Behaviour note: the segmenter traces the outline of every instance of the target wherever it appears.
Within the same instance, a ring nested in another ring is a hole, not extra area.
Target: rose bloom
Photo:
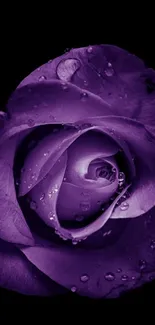
[[[78,295],[96,298],[118,297],[122,292],[135,288],[155,278],[155,229],[155,93],[155,72],[147,67],[139,58],[118,47],[109,45],[100,45],[72,50],[38,68],[23,80],[11,96],[6,106],[6,113],[1,112],[0,127],[0,285],[5,288],[29,295],[51,296],[71,291]]]

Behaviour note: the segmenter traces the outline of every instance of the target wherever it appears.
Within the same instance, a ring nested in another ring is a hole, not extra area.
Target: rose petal
[[[24,135],[18,135],[7,141],[0,147],[0,190],[0,238],[10,242],[24,244],[28,245],[32,245],[34,241],[31,233],[25,221],[24,217],[16,199],[16,195],[14,181],[13,169],[13,165],[15,153],[17,146],[25,135],[25,132]]]
[[[46,137],[42,141],[38,142],[40,143],[29,153],[24,162],[23,171],[21,176],[21,180],[19,190],[19,196],[22,196],[29,192],[33,187],[45,177],[52,168],[56,162],[70,145],[81,135],[89,130],[93,129],[93,127],[87,127],[87,125],[83,127],[83,130],[78,130],[74,128],[71,129],[61,130]]]
[[[0,286],[10,290],[14,290],[20,293],[28,295],[38,295],[42,296],[55,295],[63,292],[64,290],[58,285],[53,281],[49,279],[34,266],[30,263],[20,251],[12,245],[1,240],[0,241]]]
[[[59,194],[57,204],[57,211],[59,220],[72,220],[76,221],[81,215],[82,222],[86,217],[86,219],[92,216],[100,210],[102,205],[107,202],[116,191],[118,185],[116,181],[105,187],[90,189],[85,189],[63,181]]]
[[[127,51],[118,47],[111,45],[100,45],[85,48],[73,49],[59,57],[43,65],[34,71],[20,83],[19,87],[39,81],[40,76],[44,76],[44,81],[47,82],[54,78],[54,79],[58,79],[60,75],[57,73],[58,69],[65,67],[67,75],[71,77],[68,80],[82,89],[84,88],[106,100],[109,103],[113,105],[113,114],[134,118],[143,123],[154,126],[155,120],[154,121],[155,87],[155,71],[146,67],[141,59],[131,54]],[[78,65],[74,63],[78,61]],[[66,68],[68,62],[68,70]]]
[[[114,155],[118,152],[119,148],[117,144],[111,138],[104,134],[100,132],[90,131],[78,138],[68,149],[68,161],[65,176],[68,182],[72,183],[79,186],[90,189],[91,188],[102,187],[109,184],[110,182],[103,178],[98,178],[97,181],[88,179],[84,176],[87,174],[89,164],[94,160],[98,158],[102,158]]]
[[[112,129],[114,140],[118,139],[125,141],[133,155],[137,158],[139,162],[137,168],[136,174],[139,174],[138,179],[135,178],[135,187],[137,198],[135,196],[134,200],[136,200],[134,204],[138,202],[134,214],[132,213],[134,217],[138,216],[146,212],[154,206],[155,202],[153,194],[155,190],[154,165],[155,161],[155,138],[142,124],[137,122],[130,119],[118,117],[105,117],[101,118],[96,118],[98,119],[91,118],[86,121],[103,127],[103,131],[105,131],[110,134]],[[139,187],[143,189],[139,191]],[[131,204],[132,210],[133,208],[133,204]],[[145,193],[145,201],[144,198],[144,191]],[[80,122],[84,124],[84,121]],[[132,196],[130,200],[133,200]]]
[[[41,181],[38,185],[33,188],[29,194],[33,202],[35,202],[36,206],[36,210],[39,216],[43,219],[46,224],[52,227],[53,226],[54,227],[56,219],[57,219],[56,209],[56,205],[57,199],[61,185],[63,180],[67,162],[67,153],[65,152],[60,158],[59,160],[54,166],[48,174],[46,178]]]
[[[1,142],[8,137],[22,130],[45,124],[56,124],[73,123],[81,118],[82,115],[84,117],[109,115],[112,114],[110,107],[106,102],[97,96],[89,92],[84,92],[85,96],[83,98],[83,90],[69,83],[66,86],[59,81],[54,80],[48,83],[32,84],[31,87],[27,86],[17,89],[13,94],[8,103],[7,108],[10,116],[10,120],[6,124],[1,133]],[[30,88],[32,92],[28,92]]]
[[[155,205],[155,181],[154,176],[141,161],[137,166],[137,175],[135,181],[132,186],[131,186],[129,191],[130,195],[129,196],[125,202],[129,205],[127,209],[122,211],[120,207],[120,206],[115,209],[112,214],[111,218],[115,219],[120,218],[134,218],[140,216],[145,213],[151,208]]]
[[[148,215],[135,219],[131,219],[119,239],[112,245],[102,249],[97,250],[82,250],[77,247],[67,247],[57,246],[43,247],[40,240],[40,247],[30,247],[22,249],[23,252],[31,262],[52,279],[62,285],[71,290],[74,285],[78,294],[97,298],[106,297],[116,297],[123,291],[139,286],[144,282],[149,281],[149,277],[154,270],[154,266],[155,260],[151,242],[154,237],[155,218],[152,217],[150,224],[145,225],[148,218]]]

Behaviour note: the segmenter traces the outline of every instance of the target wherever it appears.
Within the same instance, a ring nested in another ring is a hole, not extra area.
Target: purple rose
[[[0,155],[0,286],[25,294],[38,295],[54,295],[69,290],[92,298],[117,297],[121,292],[139,286],[155,277],[155,259],[154,255],[155,243],[155,213],[154,209],[155,197],[155,71],[148,69],[140,59],[117,47],[109,45],[101,45],[72,50],[40,67],[22,81],[9,100],[7,106],[7,113],[1,113]]]

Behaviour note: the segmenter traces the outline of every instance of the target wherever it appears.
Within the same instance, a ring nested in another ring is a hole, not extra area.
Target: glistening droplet
[[[92,45],[91,47],[90,45],[87,49],[88,54],[89,53],[92,53],[93,49]]]
[[[106,273],[105,278],[107,281],[113,281],[115,279],[115,275],[111,272],[107,272],[109,273]]]
[[[144,270],[146,267],[146,261],[144,260],[140,260],[139,263],[140,270]]]
[[[38,78],[39,81],[43,81],[47,79],[46,76],[43,75]]]
[[[76,292],[77,291],[77,287],[76,286],[72,286],[71,289],[72,292]]]
[[[41,193],[40,200],[40,201],[44,200],[45,196],[44,192],[42,195]]]
[[[89,280],[89,276],[87,274],[83,274],[80,278],[81,282],[87,282]]]
[[[151,249],[153,249],[154,251],[155,247],[155,240],[152,240],[150,245]]]
[[[120,209],[123,211],[127,210],[129,208],[129,204],[126,202],[122,202],[120,206]]]
[[[36,210],[37,206],[35,201],[31,201],[30,204],[30,208],[34,210]]]
[[[88,211],[90,208],[90,202],[86,202],[88,201],[84,202],[81,202],[80,205],[80,209],[83,211]]]
[[[57,69],[57,76],[58,76],[60,80],[69,82],[74,74],[79,69],[81,65],[79,60],[70,58],[70,59],[63,60],[58,64]]]
[[[84,220],[84,216],[80,215],[76,215],[75,218],[76,221],[80,222]]]
[[[126,275],[122,275],[121,279],[123,280],[121,281],[127,281],[128,280],[128,276]]]

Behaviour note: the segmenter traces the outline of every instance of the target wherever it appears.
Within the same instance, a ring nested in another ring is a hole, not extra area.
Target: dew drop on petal
[[[40,197],[40,201],[44,200],[45,196],[44,192]]]
[[[81,202],[80,205],[80,209],[83,211],[88,211],[90,208],[90,203],[88,202]]]
[[[127,210],[129,208],[129,204],[126,202],[122,202],[120,206],[120,209],[123,211]]]
[[[151,249],[153,249],[154,251],[155,247],[155,240],[152,240],[150,245]]]
[[[39,81],[43,81],[47,79],[46,76],[43,75],[38,78]]]
[[[131,279],[134,280],[137,278],[134,276],[132,276]]]
[[[84,220],[84,216],[80,215],[76,215],[75,218],[76,221],[80,222]]]
[[[30,204],[30,208],[34,210],[36,210],[37,206],[35,201],[31,201]]]
[[[32,186],[31,182],[28,186],[28,188],[29,190]]]
[[[140,260],[139,263],[140,270],[142,270],[146,268],[146,261],[144,260]]]
[[[89,280],[89,276],[87,274],[83,274],[80,278],[81,282],[87,282]]]
[[[106,76],[110,77],[113,76],[114,72],[114,68],[113,70],[112,65],[109,61],[107,69],[105,69],[105,72]]]
[[[50,211],[48,215],[48,216],[51,221],[55,220],[56,215]]]
[[[92,53],[93,49],[92,45],[91,47],[90,45],[87,49],[88,54],[89,53]]]
[[[108,281],[113,281],[115,279],[115,275],[111,272],[109,272],[105,274],[105,279]]]
[[[84,101],[88,98],[88,93],[86,92],[82,92],[80,98],[81,96],[81,100]]]
[[[119,267],[117,270],[117,273],[121,273],[122,271],[121,267],[120,269]]]
[[[125,178],[125,174],[123,172],[119,172],[118,179],[119,182],[124,182]]]
[[[76,292],[77,291],[77,287],[76,286],[72,286],[71,289],[72,292]]]
[[[63,60],[58,64],[57,69],[57,76],[58,76],[60,80],[69,82],[74,74],[80,67],[81,65],[79,60],[73,58],[72,60],[71,58],[69,59]]]
[[[122,275],[121,279],[123,280],[121,281],[127,281],[128,280],[128,276],[126,275]]]
[[[78,240],[74,239],[73,238],[72,243],[73,245],[77,245],[78,244]]]

